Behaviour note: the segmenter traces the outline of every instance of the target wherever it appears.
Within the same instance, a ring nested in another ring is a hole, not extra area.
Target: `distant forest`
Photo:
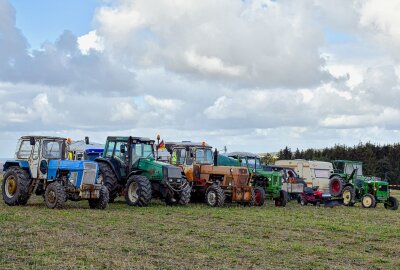
[[[381,177],[383,179],[388,179],[390,184],[400,184],[400,144],[388,145],[376,145],[371,143],[361,144],[350,147],[342,145],[336,145],[332,148],[299,150],[297,148],[293,153],[290,148],[286,147],[279,151],[277,155],[278,159],[300,159],[326,161],[329,161],[337,159],[356,160],[363,162],[363,171],[364,175]],[[264,157],[264,162],[271,163],[271,155]]]

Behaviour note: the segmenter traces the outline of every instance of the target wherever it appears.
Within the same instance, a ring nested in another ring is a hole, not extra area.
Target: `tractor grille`
[[[243,186],[243,185],[247,185],[248,180],[248,176],[246,175],[240,175],[238,176],[239,184]]]
[[[96,170],[96,164],[91,162],[85,162],[84,165],[84,169],[87,170]]]
[[[84,168],[83,175],[82,184],[87,184],[91,185],[95,184],[96,174],[96,165],[95,163],[91,163],[88,162],[84,163]]]

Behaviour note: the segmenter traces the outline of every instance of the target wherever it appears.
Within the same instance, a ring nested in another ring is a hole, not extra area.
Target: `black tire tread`
[[[28,173],[23,169],[19,167],[10,167],[6,172],[3,177],[2,186],[3,199],[7,205],[11,206],[18,205],[26,205],[28,201],[30,196],[29,192],[30,178]],[[5,180],[10,174],[14,174],[14,175],[17,179],[17,193],[16,197],[10,200],[6,197],[5,192]]]
[[[137,206],[142,207],[147,206],[150,202],[152,198],[152,190],[151,183],[146,176],[140,175],[133,175],[128,178],[128,180],[126,186],[126,191],[125,198],[128,205],[133,206]],[[139,197],[137,201],[135,202],[131,202],[128,198],[128,189],[129,185],[133,182],[137,182],[139,189]]]
[[[109,192],[107,187],[106,186],[102,186],[100,190],[99,198],[95,199],[88,199],[89,204],[90,208],[95,209],[103,209],[107,208],[109,200]]]
[[[55,209],[60,209],[64,207],[67,199],[67,194],[66,194],[64,186],[61,183],[57,182],[53,182],[47,186],[45,193],[45,202],[48,208]],[[54,206],[49,205],[47,201],[47,196],[49,189],[53,189],[53,187],[56,194],[56,201],[54,205]]]
[[[205,200],[208,205],[215,207],[221,207],[224,205],[226,197],[224,191],[219,185],[213,184],[207,190],[205,196]],[[217,201],[215,205],[210,205],[207,199],[208,192],[212,191],[213,190],[214,190],[216,194],[216,201]]]
[[[109,202],[112,203],[118,196],[118,186],[119,186],[117,177],[110,166],[107,163],[103,162],[99,162],[99,173],[101,173],[103,177],[103,185],[106,186],[109,192]]]

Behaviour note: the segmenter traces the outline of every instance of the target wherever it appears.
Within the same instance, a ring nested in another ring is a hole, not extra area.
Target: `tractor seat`
[[[304,187],[304,194],[309,195],[313,195],[314,193],[314,192],[313,188],[308,187]]]

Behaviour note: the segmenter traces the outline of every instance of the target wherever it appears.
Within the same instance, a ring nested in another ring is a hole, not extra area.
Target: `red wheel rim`
[[[335,194],[336,193],[340,192],[340,185],[338,181],[334,181],[332,184],[332,190]]]
[[[261,201],[262,196],[260,191],[259,190],[255,190],[255,200],[258,205],[259,203],[260,205]]]

